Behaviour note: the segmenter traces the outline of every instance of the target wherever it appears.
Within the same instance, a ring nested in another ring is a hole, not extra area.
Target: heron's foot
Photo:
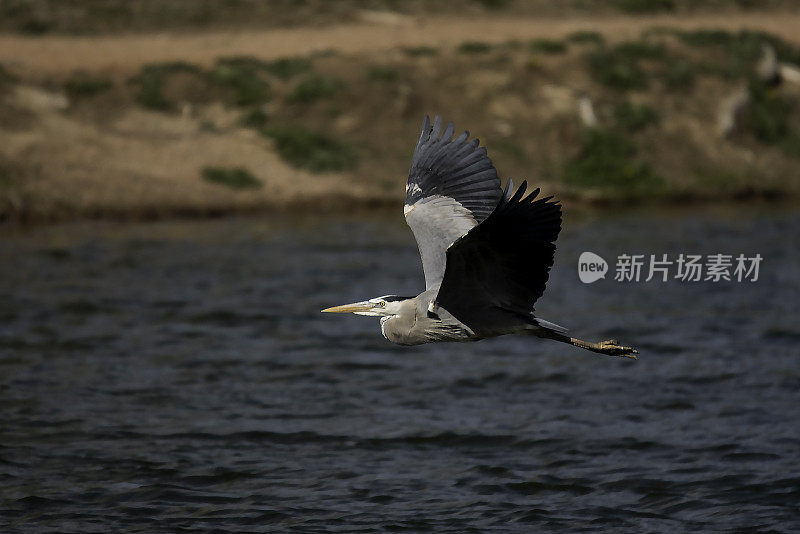
[[[617,340],[613,339],[611,340],[607,340],[597,343],[597,352],[609,355],[624,357],[636,360],[638,352],[635,348],[623,346],[621,346]]]

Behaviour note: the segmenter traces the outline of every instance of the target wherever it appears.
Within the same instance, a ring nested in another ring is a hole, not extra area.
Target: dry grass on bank
[[[800,51],[791,43],[757,32],[673,31],[655,28],[635,39],[616,41],[602,33],[582,31],[555,38],[507,41],[501,44],[472,40],[453,46],[405,46],[346,54],[333,51],[281,58],[224,57],[202,64],[174,61],[143,65],[135,74],[106,67],[48,74],[0,71],[0,218],[29,220],[81,216],[147,216],[218,213],[300,205],[342,207],[368,203],[400,203],[407,166],[422,117],[437,112],[480,137],[503,176],[529,180],[562,197],[606,202],[796,196],[800,190],[800,84],[767,87],[752,76],[764,43],[772,43],[782,60],[800,65]],[[717,129],[718,103],[745,87],[752,98],[732,136],[722,138]],[[581,120],[581,102],[590,102],[597,123],[592,126]]]
[[[395,0],[244,0],[88,0],[76,1],[54,0],[0,0],[0,31],[32,35],[60,34],[77,35],[117,34],[121,32],[185,31],[212,29],[273,28],[321,26],[351,23],[357,20],[411,24],[422,19],[443,15],[486,17],[494,16],[567,18],[610,15],[677,14],[711,13],[721,15],[770,10],[796,10],[800,5],[799,0],[591,0],[451,0],[447,2],[436,0],[408,0],[400,3]]]

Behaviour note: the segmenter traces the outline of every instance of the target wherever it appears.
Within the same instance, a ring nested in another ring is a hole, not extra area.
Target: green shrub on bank
[[[407,47],[403,49],[406,55],[412,57],[433,56],[438,55],[439,51],[435,48],[427,46],[420,46],[416,47]]]
[[[259,108],[255,108],[244,114],[239,120],[240,125],[247,128],[260,129],[264,128],[269,121],[269,117],[263,109]]]
[[[547,39],[534,39],[529,42],[529,47],[531,51],[551,54],[564,53],[567,49],[567,44],[563,41]]]
[[[661,76],[667,88],[674,90],[688,90],[693,88],[696,71],[695,67],[687,61],[680,59],[670,59],[666,64],[661,72]]]
[[[794,109],[794,102],[782,95],[772,91],[759,81],[752,81],[750,85],[750,94],[751,100],[746,112],[744,125],[761,143],[776,146],[789,157],[800,158],[800,135],[791,127],[790,116]]]
[[[767,43],[773,47],[779,61],[800,64],[800,48],[777,37],[764,32],[747,30],[736,32],[731,32],[723,30],[694,30],[692,31],[675,31],[674,33],[681,41],[690,46],[697,47],[716,47],[726,52],[727,58],[724,62],[713,64],[703,64],[703,70],[708,73],[719,75],[732,79],[750,76],[754,63],[762,56],[762,46]]]
[[[611,88],[623,91],[639,89],[646,89],[648,85],[648,79],[646,74],[636,61],[615,55],[612,51],[605,49],[600,49],[585,55],[593,77],[600,83]]]
[[[393,82],[397,80],[399,75],[398,71],[394,68],[385,66],[369,66],[366,71],[366,78],[372,81]]]
[[[356,156],[351,148],[343,143],[321,132],[312,131],[301,127],[280,127],[276,126],[264,129],[263,134],[273,140],[276,150],[282,158],[294,167],[304,168],[314,172],[337,171],[355,168],[357,161]]]
[[[270,98],[270,87],[264,73],[265,65],[261,60],[247,56],[219,58],[210,74],[210,78],[217,84],[232,89],[234,94],[233,104],[240,106],[249,106],[262,104]]]
[[[458,52],[465,54],[475,54],[473,55],[489,53],[492,49],[492,45],[488,43],[484,42],[476,41],[468,41],[461,43],[458,48]]]
[[[169,76],[178,73],[202,74],[198,66],[178,61],[145,65],[134,81],[138,86],[138,91],[136,97],[137,102],[144,107],[155,110],[162,111],[173,109],[175,104],[167,99],[163,92],[164,85]]]
[[[597,129],[589,129],[585,131],[581,149],[577,156],[567,162],[563,169],[563,179],[566,184],[579,188],[595,188],[632,196],[643,196],[659,193],[664,187],[664,179],[647,164],[634,159],[637,153],[635,145],[629,140],[609,130]]]
[[[509,5],[512,0],[475,0],[488,9],[501,9]]]
[[[597,81],[611,88],[622,91],[646,89],[649,85],[647,74],[639,63],[644,60],[655,61],[664,61],[670,58],[665,47],[661,43],[654,44],[643,41],[628,41],[609,48],[602,47],[590,52],[585,55],[590,71]]]
[[[0,63],[0,89],[4,85],[16,81],[16,79],[13,75],[9,73],[5,67]]]
[[[664,60],[668,56],[666,47],[661,43],[652,43],[641,40],[639,41],[629,41],[621,43],[613,47],[611,51],[614,55],[620,58],[630,60],[650,59],[651,60]]]
[[[582,30],[583,31],[578,31],[571,34],[567,37],[567,40],[572,42],[581,44],[586,43],[591,43],[595,44],[600,45],[604,44],[605,40],[602,34],[596,31]]]
[[[64,85],[64,89],[68,96],[72,98],[89,97],[102,93],[110,89],[113,85],[110,79],[94,77],[82,73],[74,75],[67,80]]]
[[[298,75],[311,71],[313,67],[311,60],[304,58],[282,58],[265,64],[265,69],[271,74],[283,80],[287,80]]]
[[[648,105],[644,104],[634,104],[628,101],[624,101],[615,105],[613,109],[613,114],[617,128],[625,132],[634,133],[644,129],[659,122],[660,118],[655,109]]]
[[[226,186],[233,189],[249,189],[260,188],[263,184],[244,168],[240,167],[235,168],[215,167],[207,167],[202,170],[202,178],[209,182]]]
[[[750,85],[750,92],[751,100],[747,110],[746,123],[757,139],[766,144],[778,145],[791,134],[789,115],[792,110],[792,102],[781,95],[770,91],[761,82],[753,81]]]
[[[649,13],[669,11],[675,11],[675,4],[673,0],[615,0],[616,7],[621,10],[630,13]]]
[[[780,143],[780,148],[784,154],[790,157],[800,159],[800,136],[796,133],[789,133]]]
[[[288,104],[305,104],[313,102],[320,99],[331,98],[340,90],[343,84],[340,80],[318,74],[314,74],[306,78],[297,84],[287,97]]]

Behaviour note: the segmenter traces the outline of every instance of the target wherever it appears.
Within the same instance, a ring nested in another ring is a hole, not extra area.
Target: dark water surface
[[[89,223],[6,232],[0,239],[0,532],[136,532],[611,531],[615,532],[800,531],[800,212],[764,207],[690,211],[675,215],[646,212],[574,216],[567,220],[548,291],[537,307],[541,315],[592,341],[614,337],[641,349],[640,362],[597,355],[553,342],[509,337],[469,344],[397,347],[382,338],[376,318],[322,315],[320,308],[389,293],[415,294],[423,283],[415,244],[400,215],[134,224]],[[576,274],[577,256],[586,249],[612,260],[620,253],[760,253],[765,260],[757,283],[579,283]]]

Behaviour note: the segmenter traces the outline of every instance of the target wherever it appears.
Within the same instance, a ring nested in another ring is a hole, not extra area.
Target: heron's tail
[[[556,324],[537,317],[533,317],[533,322],[540,327],[548,330],[562,334],[566,334],[568,331],[568,329],[562,326]]]

